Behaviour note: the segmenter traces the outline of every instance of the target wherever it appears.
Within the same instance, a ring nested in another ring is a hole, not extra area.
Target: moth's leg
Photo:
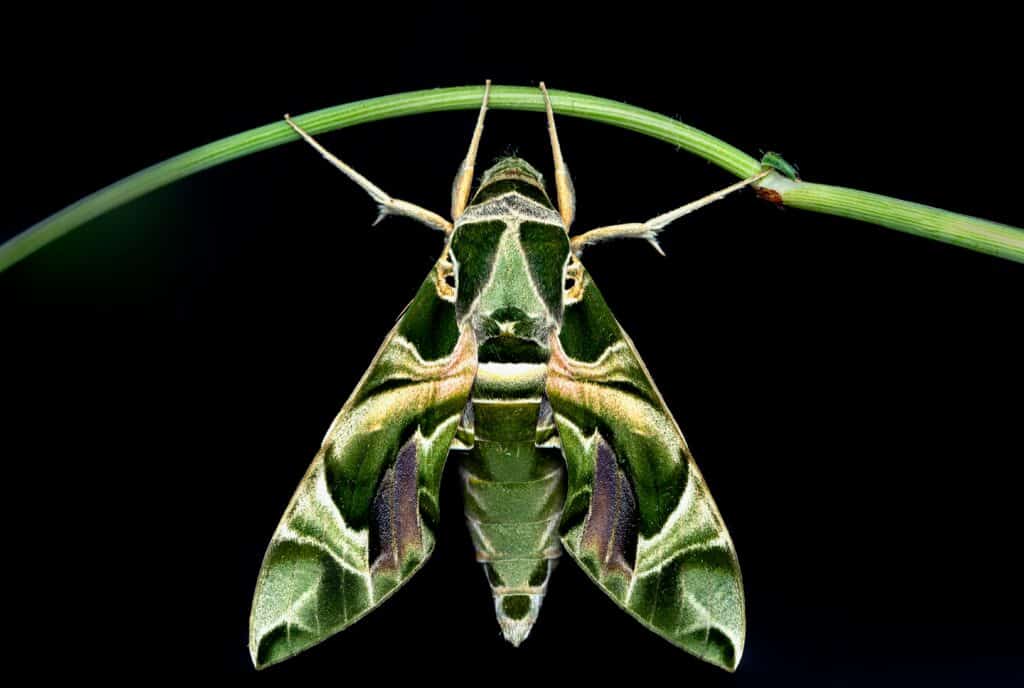
[[[467,154],[461,165],[453,183],[452,194],[451,216],[453,221],[457,220],[464,211],[468,201],[472,185],[478,148],[482,133],[489,99],[491,81],[486,79],[483,99],[474,131]]]
[[[379,214],[373,225],[377,224],[387,215],[399,215],[409,217],[448,234],[452,231],[452,225],[440,215],[408,202],[393,198],[348,165],[325,149],[311,136],[291,120],[290,116],[285,115],[285,120],[292,128],[298,134],[327,160],[368,193],[379,206]]]
[[[545,100],[549,132],[553,154],[555,181],[559,209],[566,231],[569,231],[575,215],[575,196],[573,184],[567,167],[563,159],[556,128],[553,111],[548,93],[545,84],[541,82],[540,87]]]
[[[665,255],[657,241],[657,234],[669,224],[683,216],[723,198],[733,192],[758,181],[771,174],[772,170],[764,170],[748,178],[668,212],[641,223],[629,223],[598,228],[571,238],[571,248],[574,254],[579,255],[585,245],[618,238],[641,238],[647,240],[660,254]]]

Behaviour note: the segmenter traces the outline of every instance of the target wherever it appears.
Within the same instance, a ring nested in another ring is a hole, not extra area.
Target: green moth
[[[642,237],[657,247],[656,234],[672,220],[767,173],[647,221],[606,227],[569,237],[576,200],[562,155],[550,103],[543,85],[553,155],[557,208],[548,197],[540,172],[518,157],[505,158],[483,173],[472,196],[476,155],[487,107],[488,83],[471,144],[453,184],[451,222],[437,214],[393,198],[330,153],[288,119],[295,131],[372,196],[382,213],[409,216],[445,233],[443,252],[332,425],[275,531],[258,577],[250,622],[250,652],[258,669],[284,660],[344,629],[385,600],[422,566],[432,551],[439,517],[438,498],[442,472],[450,452],[463,484],[465,517],[490,588],[503,637],[519,646],[536,620],[555,564],[564,550],[623,609],[668,641],[713,664],[733,671],[740,660],[746,631],[741,573],[731,539],[682,435],[628,336],[616,321],[579,257],[585,245],[618,237]]]

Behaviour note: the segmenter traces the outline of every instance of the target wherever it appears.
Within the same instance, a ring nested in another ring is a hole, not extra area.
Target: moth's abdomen
[[[549,470],[529,481],[490,480],[478,475],[479,467],[471,458],[462,469],[466,518],[476,550],[477,560],[482,564],[493,593],[497,618],[507,640],[516,646],[525,639],[538,615],[554,563],[561,554],[558,530],[565,490],[565,470],[559,465],[550,465],[548,458],[538,453],[530,461]],[[524,459],[526,445],[515,448],[506,445],[482,446],[478,438],[477,448],[506,452]]]
[[[552,436],[546,435],[545,415],[542,411],[543,367],[524,364],[486,364],[481,364],[471,403],[475,444],[461,465],[467,523],[470,529],[478,560],[483,566],[493,594],[497,618],[505,638],[516,646],[526,638],[538,616],[551,572],[562,551],[558,531],[565,494],[565,467],[558,449],[550,446]]]

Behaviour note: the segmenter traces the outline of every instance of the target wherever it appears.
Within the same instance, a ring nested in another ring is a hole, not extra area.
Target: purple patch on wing
[[[593,552],[605,574],[613,572],[631,576],[636,554],[637,536],[635,498],[628,478],[618,466],[617,457],[609,444],[600,435],[597,439],[594,479],[589,511],[582,535],[581,546]]]
[[[411,439],[399,450],[395,463],[386,472],[380,484],[372,506],[374,526],[371,530],[369,555],[372,562],[372,572],[376,573],[383,568],[398,573],[410,550],[422,549],[422,535],[418,507],[418,475],[417,444]]]

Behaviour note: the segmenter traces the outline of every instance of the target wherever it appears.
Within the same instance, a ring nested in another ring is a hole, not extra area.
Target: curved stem
[[[0,272],[89,220],[142,195],[177,180],[228,161],[298,139],[283,120],[207,144],[144,169],[86,197],[38,223],[0,245]],[[872,194],[798,182],[777,186],[766,180],[762,187],[773,188],[785,204],[859,219],[914,233],[1024,263],[1024,230]],[[750,177],[761,169],[759,161],[711,135],[666,116],[614,101],[578,93],[550,90],[553,109],[560,114],[594,120],[654,137],[697,155],[740,178]],[[421,113],[479,108],[483,86],[470,86],[417,91],[369,99],[324,109],[293,118],[301,127],[314,134],[379,120]],[[545,107],[539,88],[496,86],[491,89],[489,107],[499,109],[543,111]]]

